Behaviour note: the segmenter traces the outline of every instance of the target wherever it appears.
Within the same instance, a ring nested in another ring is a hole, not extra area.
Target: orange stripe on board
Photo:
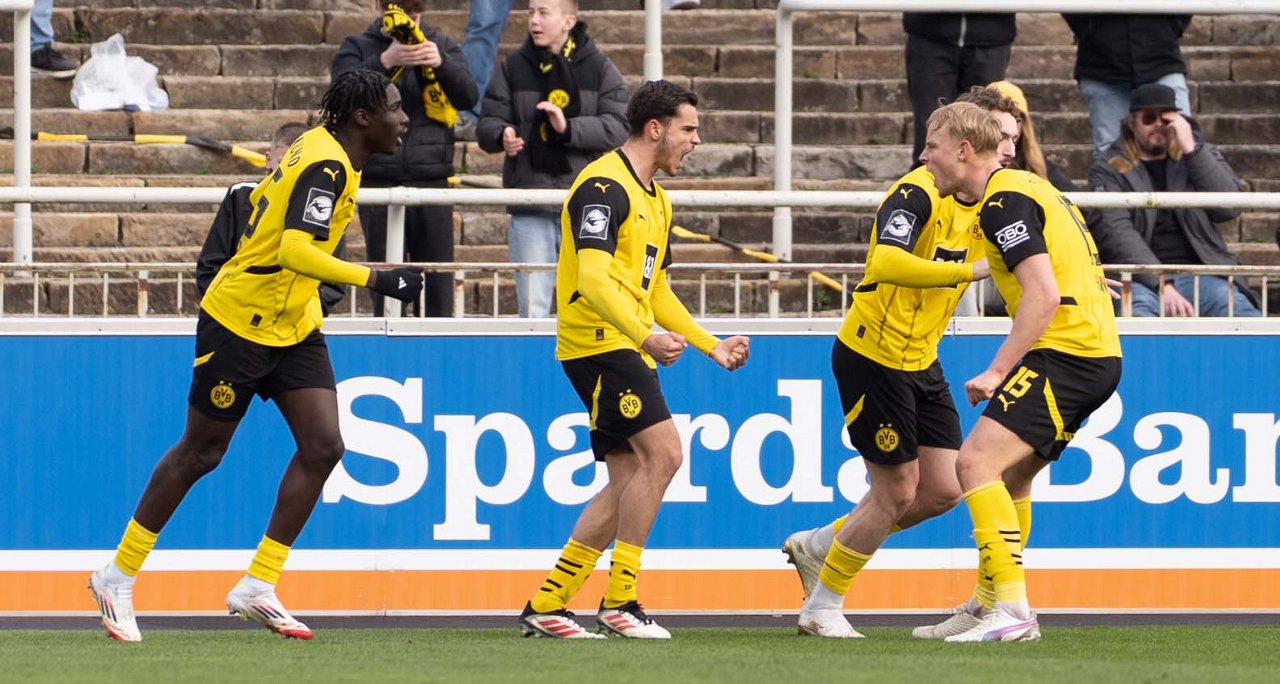
[[[300,611],[518,611],[545,577],[542,571],[285,571],[278,593],[289,609]],[[1237,609],[1280,610],[1280,569],[1220,570],[1028,570],[1028,584],[1033,606],[1040,609],[1163,610],[1216,610]],[[651,570],[640,575],[640,595],[647,608],[655,610],[727,610],[750,611],[798,610],[801,603],[800,583],[792,571]],[[849,610],[928,610],[949,608],[968,597],[974,579],[972,570],[866,570],[856,578],[846,605]],[[240,576],[240,572],[142,572],[135,593],[137,611],[223,611],[223,597]],[[0,595],[0,612],[47,612],[90,611],[95,607],[86,588],[88,572],[2,572],[0,579],[8,589]],[[571,610],[594,611],[605,588],[608,573],[597,571],[570,605]]]

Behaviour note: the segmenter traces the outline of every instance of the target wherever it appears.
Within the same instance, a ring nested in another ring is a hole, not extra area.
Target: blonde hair
[[[1046,161],[1036,135],[1034,126],[1023,91],[1016,85],[1008,81],[997,81],[988,86],[1010,99],[1019,110],[1021,129],[1020,137],[1016,149],[1014,165],[1043,178],[1048,178]]]
[[[927,123],[927,130],[931,132],[935,130],[944,130],[960,141],[967,140],[976,154],[988,154],[996,152],[1001,140],[1001,131],[998,123],[989,111],[977,105],[967,102],[955,102],[935,110],[930,116]]]

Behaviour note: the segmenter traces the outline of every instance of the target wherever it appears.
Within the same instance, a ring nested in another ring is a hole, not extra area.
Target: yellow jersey
[[[621,296],[644,330],[652,328],[655,318],[651,297],[653,286],[670,264],[669,242],[671,219],[671,204],[665,192],[655,181],[650,188],[644,187],[621,150],[603,155],[586,166],[570,188],[569,196],[561,212],[562,240],[557,269],[557,303],[558,309],[556,359],[575,359],[621,349],[640,350],[638,342],[604,319],[593,305],[578,290],[580,261],[579,253],[585,250],[599,250],[613,256],[608,266],[608,275],[618,289]],[[654,365],[648,355],[641,352],[648,364]]]
[[[1021,261],[1035,254],[1048,254],[1061,299],[1047,330],[1031,349],[1047,348],[1082,357],[1122,357],[1111,300],[1095,244],[1078,209],[1049,182],[1029,172],[1003,169],[994,173],[988,181],[980,209],[980,223],[987,240],[987,253],[994,281],[1005,301],[1010,317],[1016,316],[1022,292],[1013,272]]]
[[[984,256],[983,238],[978,222],[977,204],[960,203],[954,197],[940,198],[932,176],[922,165],[904,176],[893,185],[878,209],[867,259],[867,276],[856,286],[851,306],[837,335],[846,346],[881,365],[898,370],[924,370],[937,359],[937,347],[959,299],[968,285],[972,268],[938,267],[918,260],[968,266]],[[911,275],[926,281],[940,279],[947,284],[921,286]],[[877,269],[873,267],[892,258],[896,260],[893,269]],[[916,259],[903,259],[885,250],[902,250]],[[926,271],[936,271],[931,277]]]
[[[259,182],[249,197],[253,214],[233,256],[222,266],[200,303],[203,309],[225,327],[245,339],[268,346],[288,346],[300,342],[321,326],[322,312],[318,293],[319,281],[282,268],[278,259],[285,229],[302,230],[314,236],[314,246],[332,255],[353,217],[361,173],[353,169],[345,150],[327,129],[318,126],[304,133],[291,146],[277,170]]]

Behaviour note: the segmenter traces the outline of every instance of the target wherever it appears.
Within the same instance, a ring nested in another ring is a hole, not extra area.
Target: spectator
[[[903,27],[907,35],[905,57],[909,95],[911,99],[914,121],[913,165],[919,165],[919,158],[925,144],[927,119],[935,109],[976,85],[981,86],[1004,79],[1012,44],[1016,36],[1015,14],[1009,13],[937,13],[905,12],[903,16]]]
[[[1008,81],[996,81],[989,86],[1011,100],[1020,111],[1021,118],[1019,123],[1020,135],[1015,144],[1015,156],[1009,167],[1029,171],[1049,181],[1061,192],[1075,191],[1079,189],[1062,168],[1045,156],[1038,142],[1038,138],[1024,93],[1018,86]]]
[[[568,188],[587,163],[627,140],[626,106],[627,96],[622,75],[588,35],[586,23],[578,20],[576,0],[529,0],[529,36],[521,48],[503,61],[486,93],[482,117],[477,127],[477,143],[487,152],[504,152],[503,185],[508,188]],[[561,237],[560,211],[535,207],[510,207],[509,254],[513,262],[556,263]],[[522,317],[549,317],[557,278],[554,272],[516,273],[518,310]]]
[[[513,5],[513,0],[469,0],[469,17],[461,47],[469,69],[476,82],[479,97],[482,101],[491,77],[501,37]],[[481,114],[481,104],[479,100],[473,107],[460,113],[460,121],[456,130],[463,139],[474,139],[474,127]]]
[[[1241,189],[1240,183],[1217,149],[1203,139],[1199,126],[1179,113],[1174,90],[1161,84],[1147,84],[1134,90],[1128,116],[1120,124],[1120,136],[1091,167],[1088,180],[1095,190],[1108,192],[1197,191],[1235,192]],[[1095,212],[1091,230],[1105,264],[1188,264],[1237,265],[1215,224],[1238,217],[1237,209],[1207,209],[1105,209]],[[1163,295],[1163,314],[1169,316],[1194,316],[1194,276],[1186,275],[1157,277],[1152,274],[1136,274],[1132,286],[1132,309],[1135,316],[1161,316],[1160,290]],[[1200,276],[1199,281],[1200,315],[1227,316],[1228,282],[1223,276]],[[1236,291],[1231,293],[1235,316],[1259,316],[1255,295],[1237,278]]]
[[[45,73],[57,79],[73,78],[80,64],[69,60],[53,48],[53,29],[52,24],[53,0],[34,0],[30,18],[31,38],[31,66],[33,70]]]
[[[389,75],[403,97],[404,110],[410,119],[409,130],[395,155],[373,154],[363,170],[363,187],[407,186],[444,189],[453,170],[454,142],[453,128],[459,110],[473,108],[478,98],[476,86],[458,44],[429,25],[419,24],[425,5],[424,0],[378,0],[385,14],[374,21],[364,33],[346,37],[332,63],[331,79],[354,69],[367,69]],[[386,208],[382,206],[358,207],[369,261],[450,262],[454,257],[453,209],[451,205],[418,205],[405,208],[405,255],[386,255]],[[427,273],[421,316],[452,316],[453,276],[447,273]],[[374,293],[374,316],[383,315],[383,297]]]
[[[255,181],[237,183],[228,188],[207,235],[196,263],[196,282],[197,294],[202,297],[221,267],[234,255],[250,221],[253,210],[249,197],[257,185]],[[268,174],[276,169],[292,143],[310,127],[302,123],[286,123],[279,127],[273,135],[270,148],[265,156],[266,170]],[[322,310],[327,314],[344,297],[345,291],[342,286],[323,282],[319,288]],[[345,259],[345,235],[340,240],[333,253],[336,258]]]
[[[1077,57],[1074,75],[1089,108],[1095,157],[1100,157],[1120,134],[1119,123],[1130,110],[1130,97],[1137,87],[1151,83],[1160,83],[1175,90],[1178,110],[1185,116],[1191,116],[1185,73],[1187,69],[1179,47],[1179,40],[1190,23],[1192,15],[1063,14],[1077,40]]]

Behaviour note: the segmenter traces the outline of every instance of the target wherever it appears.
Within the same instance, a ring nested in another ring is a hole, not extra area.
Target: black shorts
[[[596,460],[603,461],[607,453],[627,444],[630,437],[645,429],[671,417],[660,387],[656,370],[649,368],[638,352],[627,350],[617,350],[562,362],[564,370],[575,390],[589,412],[591,445]]]
[[[287,390],[310,388],[336,389],[335,379],[324,336],[317,329],[298,344],[284,347],[267,346],[247,340],[235,334],[202,310],[199,315],[196,336],[196,358],[188,401],[192,407],[215,419],[231,421],[242,419],[255,393],[268,400]]]
[[[958,449],[963,440],[958,415],[950,389],[938,360],[922,371],[907,371],[888,368],[854,351],[837,338],[832,349],[832,367],[850,440],[867,461],[884,465],[902,464],[918,458],[918,446]]]
[[[1021,361],[1006,377],[1000,388],[989,402],[982,415],[999,423],[1031,446],[1040,457],[1052,461],[1057,460],[1085,419],[1114,393],[1121,375],[1121,359],[1117,357],[1097,358],[1081,357],[1050,349],[1037,349],[1028,352]]]

